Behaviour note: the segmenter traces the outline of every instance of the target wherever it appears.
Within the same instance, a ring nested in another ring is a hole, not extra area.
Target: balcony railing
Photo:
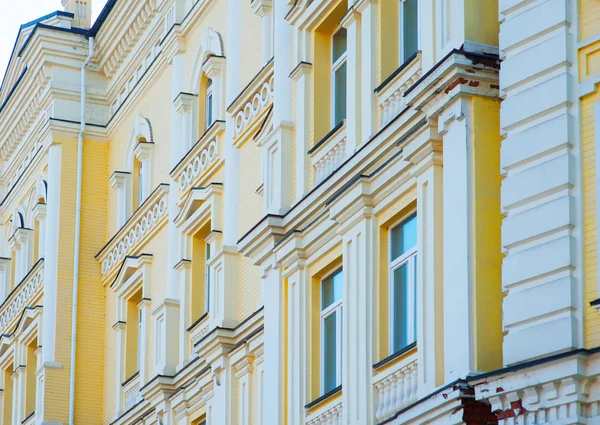
[[[397,412],[417,400],[418,381],[416,356],[412,356],[398,362],[378,373],[373,378],[373,384],[375,388],[376,397],[375,414],[379,423],[391,417]]]
[[[141,386],[140,379],[140,373],[136,372],[133,376],[129,378],[126,382],[122,384],[123,389],[124,401],[125,404],[124,409],[125,411],[135,405],[140,399],[140,390]]]
[[[171,172],[171,177],[176,181],[180,193],[184,192],[191,187],[217,165],[221,162],[224,145],[225,122],[221,121],[216,121],[211,126],[180,162]]]
[[[31,306],[32,301],[43,291],[44,263],[43,259],[38,261],[27,275],[11,293],[0,307],[0,331],[6,334],[6,328],[23,310],[27,305]]]
[[[308,151],[315,174],[315,184],[319,184],[322,181],[340,166],[347,157],[346,144],[346,130],[345,120],[338,125],[320,141]]]
[[[340,397],[331,403],[323,405],[306,417],[305,421],[306,425],[336,425],[341,424],[343,410],[342,409],[342,398]]]
[[[169,186],[163,183],[151,194],[125,224],[102,249],[96,256],[97,260],[102,264],[102,274],[107,275],[128,255],[144,240],[148,238],[155,230],[159,228],[159,223],[163,222],[168,215],[168,206]]]
[[[378,102],[381,109],[381,117],[382,126],[384,126],[398,116],[405,106],[403,99],[405,91],[421,78],[422,74],[422,69],[421,52],[417,52],[414,56],[409,59],[393,73],[375,90],[378,98]]]
[[[31,413],[20,423],[23,425],[34,425],[36,422],[36,418],[35,411]]]
[[[210,330],[210,321],[207,313],[206,313],[189,328],[186,330],[188,331],[190,340],[193,346],[205,336],[207,335]]]
[[[257,74],[252,80],[241,92],[228,108],[228,112],[233,116],[235,138],[238,138],[254,125],[258,117],[263,115],[269,108],[273,101],[274,93],[274,61],[270,60]]]

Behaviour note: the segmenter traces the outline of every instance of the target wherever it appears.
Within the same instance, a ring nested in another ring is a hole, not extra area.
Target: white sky
[[[0,0],[3,7],[3,13],[0,14],[0,82],[1,82],[5,72],[21,24],[34,20],[40,17],[58,10],[63,10],[60,0]],[[93,0],[92,7],[92,23],[93,23],[105,4],[107,0]]]

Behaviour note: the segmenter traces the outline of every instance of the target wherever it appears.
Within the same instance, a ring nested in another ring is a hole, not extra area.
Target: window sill
[[[305,409],[310,409],[328,400],[342,391],[342,385],[341,385],[326,393],[309,403],[305,405]]]
[[[373,369],[376,370],[381,368],[391,363],[395,360],[404,355],[414,350],[417,346],[417,342],[415,341],[402,349],[394,353],[373,365]]]

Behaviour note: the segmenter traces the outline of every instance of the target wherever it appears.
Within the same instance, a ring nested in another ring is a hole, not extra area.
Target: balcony
[[[222,162],[222,155],[224,148],[225,122],[221,121],[215,121],[205,133],[180,162],[171,172],[171,177],[176,181],[180,195],[192,187],[205,176],[209,174],[213,170]]]
[[[203,337],[207,335],[210,330],[210,322],[208,313],[206,313],[187,329],[192,346],[195,346]]]
[[[124,408],[125,411],[132,407],[139,401],[141,397],[140,390],[141,387],[140,382],[140,375],[139,371],[129,378],[122,384],[123,392],[124,397],[123,398],[125,403]]]
[[[25,277],[11,293],[0,307],[0,332],[6,333],[8,325],[12,323],[14,319],[18,317],[26,306],[32,306],[43,290],[44,266],[44,260],[40,259]]]
[[[262,122],[258,118],[266,114],[273,101],[274,93],[274,62],[272,58],[257,74],[226,110],[232,115],[234,124],[234,138],[242,140],[242,136]]]
[[[332,402],[324,404],[315,409],[306,417],[305,422],[306,425],[337,425],[341,423],[343,410],[342,405],[342,397],[337,397]]]
[[[165,222],[168,215],[168,207],[169,185],[162,184],[154,191],[134,213],[131,217],[102,249],[95,257],[102,264],[102,274],[106,275],[115,270],[122,260],[133,252],[135,248],[147,240],[160,228],[160,224]]]
[[[408,357],[400,358],[394,363],[388,363],[377,370],[372,381],[375,388],[375,414],[378,422],[382,422],[390,418],[403,408],[416,401],[417,397],[418,383],[416,353]]]
[[[36,421],[35,411],[34,411],[25,418],[21,423],[23,425],[33,425],[37,422]]]
[[[341,165],[347,157],[346,146],[346,121],[343,121],[332,130],[320,141],[313,146],[308,152],[315,175],[315,186],[321,182]]]
[[[422,75],[422,69],[421,52],[417,52],[386,79],[380,86],[375,89],[379,107],[381,110],[381,127],[383,127],[394,119],[404,109],[405,105],[403,96],[406,90],[418,81]]]

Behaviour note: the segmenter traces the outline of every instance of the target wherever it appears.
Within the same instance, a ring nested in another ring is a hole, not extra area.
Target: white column
[[[262,52],[263,66],[270,60],[273,55],[273,13],[272,8],[273,0],[254,0],[251,5],[257,15],[261,17],[262,31]]]
[[[15,370],[12,376],[13,378],[13,414],[12,419],[14,425],[20,425],[25,416],[26,388],[26,348],[21,341],[16,341],[15,354],[16,359],[15,366]]]
[[[140,387],[144,386],[146,382],[150,379],[150,375],[148,373],[147,363],[148,353],[150,349],[148,336],[151,300],[147,298],[143,298],[138,305],[138,307],[141,311],[141,319],[142,321],[140,330],[141,334],[140,339],[142,346],[137,348],[141,350],[139,370]]]
[[[36,423],[42,423],[44,416],[44,395],[45,375],[45,371],[43,367],[42,358],[42,348],[38,347],[35,352],[37,362],[36,367],[36,400],[35,405],[36,419]]]
[[[374,336],[373,308],[375,273],[375,259],[374,255],[375,241],[375,225],[371,208],[367,206],[342,225],[343,239],[342,251],[343,259],[343,329],[342,358],[343,412],[342,425],[365,425],[372,424],[374,419],[372,375]]]
[[[131,173],[115,171],[109,179],[109,183],[116,192],[117,198],[117,227],[120,228],[127,222],[131,214],[131,186],[130,182],[132,177]]]
[[[282,389],[284,384],[283,375],[283,348],[284,344],[283,337],[283,294],[281,270],[278,265],[272,264],[267,266],[263,273],[264,321],[264,379],[266,384],[263,390],[263,424],[284,424],[284,402]]]
[[[250,425],[252,421],[252,414],[253,416],[252,405],[253,381],[253,373],[254,367],[252,361],[253,361],[252,357],[245,357],[240,363],[236,365],[237,373],[235,375],[238,381],[239,390],[238,413],[238,419],[237,424],[242,425]]]
[[[44,258],[45,251],[46,225],[46,204],[38,204],[34,208],[33,212],[38,228],[38,258],[34,259],[34,262],[39,259]]]
[[[296,66],[290,77],[295,81],[296,85],[296,150],[295,154],[296,168],[296,175],[295,202],[301,200],[310,190],[309,184],[310,164],[308,154],[309,149],[310,115],[310,76],[312,65],[306,62],[302,62]]]
[[[180,93],[175,99],[173,105],[179,114],[182,122],[181,135],[181,153],[182,157],[186,152],[188,152],[195,142],[194,119],[192,116],[193,111],[195,110],[194,106],[198,101],[197,96],[186,93]]]
[[[419,398],[431,393],[439,386],[443,384],[443,358],[444,354],[443,315],[444,308],[443,301],[443,270],[440,266],[443,262],[443,174],[441,140],[433,140],[433,136],[437,139],[437,128],[428,127],[431,139],[425,148],[428,152],[415,165],[414,177],[417,181],[417,239],[419,250],[417,258],[417,275],[421,284],[417,285],[417,304],[418,384]]]
[[[54,144],[49,147],[48,154],[48,182],[47,221],[47,228],[45,246],[44,285],[44,302],[42,355],[44,364],[54,365],[55,357],[56,329],[57,323],[56,317],[57,309],[57,282],[59,245],[58,241],[59,231],[60,187],[62,148],[60,144]]]
[[[360,145],[362,136],[361,131],[361,98],[363,82],[361,78],[361,30],[356,11],[353,10],[348,12],[341,23],[347,30],[347,88],[346,105],[347,109],[346,128],[347,139],[346,146],[346,151],[348,156],[352,154],[356,148]]]
[[[119,417],[123,410],[123,402],[124,404],[122,385],[125,379],[125,365],[126,343],[126,322],[119,321],[112,327],[116,334],[115,367],[116,372],[114,377],[115,393],[115,408],[114,417],[115,419]]]
[[[10,279],[11,279],[11,258],[0,258],[0,300],[4,301],[10,293],[11,283]]]
[[[191,270],[192,264],[190,260],[183,259],[175,267],[178,273],[180,298],[179,321],[179,356],[178,369],[184,367],[187,363],[189,359],[190,342],[187,331],[187,328],[190,324],[190,305],[191,301],[189,297],[191,285]]]
[[[304,259],[298,259],[295,264],[290,267],[286,268],[285,275],[288,281],[288,319],[287,323],[288,347],[288,397],[287,401],[288,411],[288,425],[304,425],[306,398],[307,372],[307,324],[309,320],[308,301],[308,288],[309,282]]]
[[[214,121],[226,119],[225,103],[224,101],[225,89],[223,85],[225,78],[225,70],[226,62],[224,57],[210,56],[203,65],[202,69],[208,78],[212,80],[213,93],[212,96],[213,117]]]
[[[225,215],[223,232],[224,246],[235,247],[239,236],[238,227],[238,220],[239,210],[238,206],[239,186],[239,152],[233,144],[234,136],[234,123],[233,118],[229,113],[227,117],[225,143],[225,165],[224,188],[224,205]],[[226,104],[230,104],[239,94],[241,87],[241,48],[242,26],[242,0],[228,0],[226,58],[227,56],[226,81]]]
[[[450,278],[444,279],[444,364],[445,382],[449,382],[460,377],[464,377],[474,369],[473,330],[471,320],[473,285],[472,262],[473,248],[471,235],[472,185],[472,166],[470,144],[470,131],[468,127],[470,108],[468,100],[463,98],[457,98],[439,118],[439,130],[443,137],[443,185],[445,189],[443,199],[443,239],[444,243],[443,256],[443,275]]]
[[[222,357],[211,364],[214,382],[213,387],[213,395],[210,406],[207,413],[207,425],[238,425],[232,408],[236,405],[236,395],[233,386],[234,383],[229,359]]]
[[[362,0],[355,7],[357,11],[361,13],[361,33],[360,48],[361,56],[360,60],[361,82],[361,136],[358,144],[368,141],[372,135],[376,133],[376,98],[374,92],[376,86],[377,76],[376,62],[377,48],[377,37],[376,33],[377,23],[377,3],[373,0]]]

